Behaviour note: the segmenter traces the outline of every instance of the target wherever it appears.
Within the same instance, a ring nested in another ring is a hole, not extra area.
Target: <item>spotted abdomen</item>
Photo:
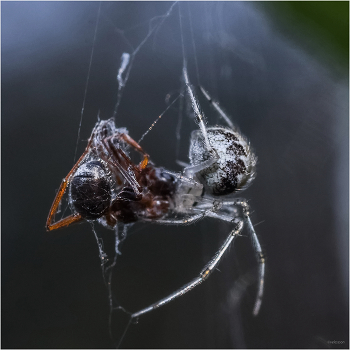
[[[214,195],[227,195],[247,187],[254,178],[255,172],[256,158],[247,141],[239,132],[229,129],[220,127],[207,128],[208,138],[211,145],[217,152],[219,159],[212,165],[196,174],[197,178],[204,184],[206,193]],[[204,140],[201,131],[197,130],[192,133],[189,157],[192,165],[197,165],[209,159],[210,155],[205,146]]]

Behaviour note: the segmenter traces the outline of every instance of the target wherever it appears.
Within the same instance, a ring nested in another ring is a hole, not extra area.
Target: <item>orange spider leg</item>
[[[140,153],[142,154],[144,158],[143,159],[139,166],[140,171],[146,168],[147,164],[148,164],[149,156],[142,148],[138,143],[127,134],[122,133],[120,136],[124,141],[130,145]]]

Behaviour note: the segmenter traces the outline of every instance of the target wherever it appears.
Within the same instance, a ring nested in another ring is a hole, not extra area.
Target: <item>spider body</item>
[[[83,217],[88,220],[94,220],[99,218],[106,212],[110,205],[111,199],[111,184],[104,165],[101,161],[92,161],[85,163],[78,168],[71,181],[69,194],[71,207]]]
[[[206,193],[215,196],[219,196],[232,194],[239,190],[245,189],[252,181],[255,175],[255,170],[256,158],[250,147],[250,145],[242,134],[229,128],[219,127],[209,127],[207,130],[208,138],[210,143],[217,153],[219,158],[214,164],[202,170],[197,174],[197,178],[204,184]],[[190,151],[189,154],[191,165],[196,165],[202,163],[210,158],[210,154],[205,148],[205,146],[202,133],[198,130],[192,132]]]
[[[106,227],[116,229],[119,224],[129,224],[137,221],[171,225],[186,225],[207,217],[231,223],[233,228],[215,255],[205,266],[196,278],[165,298],[131,315],[132,319],[151,311],[167,303],[184,294],[203,282],[215,270],[224,254],[241,232],[245,223],[250,234],[259,265],[259,286],[253,314],[258,315],[263,294],[265,261],[260,244],[249,216],[249,207],[246,200],[231,197],[238,191],[245,188],[254,180],[255,172],[256,158],[246,139],[232,124],[216,102],[211,100],[208,94],[204,94],[216,111],[228,121],[228,127],[206,127],[204,118],[187,76],[187,70],[183,71],[189,97],[200,129],[192,133],[189,155],[190,165],[185,167],[181,173],[175,173],[154,165],[149,159],[149,155],[129,136],[126,128],[116,128],[113,118],[105,121],[99,121],[94,128],[85,151],[63,181],[50,210],[46,225],[48,232],[84,220],[96,220]],[[54,218],[61,200],[69,185],[69,201],[72,211],[72,215],[55,222]],[[139,164],[132,163],[130,153],[132,149],[143,156]],[[239,206],[242,210],[242,218],[237,215]]]

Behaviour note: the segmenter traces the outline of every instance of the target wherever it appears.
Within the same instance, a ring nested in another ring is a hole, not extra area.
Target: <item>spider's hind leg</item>
[[[251,238],[253,247],[255,251],[257,260],[259,265],[259,274],[258,291],[253,311],[253,316],[257,316],[260,310],[261,305],[263,296],[264,288],[265,266],[265,256],[263,252],[258,238],[253,225],[250,218],[249,210],[249,206],[246,200],[240,200],[237,204],[241,206],[243,210],[244,219],[247,224],[249,233]]]
[[[252,223],[249,216],[247,214],[246,219],[246,220],[248,224],[248,228],[250,232],[251,237],[256,254],[259,265],[259,276],[258,293],[256,299],[256,300],[253,311],[254,316],[257,316],[260,310],[261,305],[263,296],[264,288],[265,265],[265,257],[263,253],[262,249]]]
[[[230,233],[220,248],[210,261],[206,264],[200,273],[198,277],[197,277],[187,284],[186,284],[176,291],[172,293],[168,296],[153,304],[131,315],[132,318],[136,318],[157,308],[164,305],[181,296],[188,292],[200,284],[207,279],[216,268],[221,260],[224,254],[234,241],[240,234],[243,227],[243,221],[237,218],[234,220],[236,226]],[[214,212],[208,211],[206,216],[212,216],[216,218],[220,218]],[[228,220],[232,223],[232,217]],[[211,215],[207,215],[210,213]]]
[[[244,199],[236,199],[232,200],[224,201],[223,200],[222,205],[226,208],[238,206],[242,208],[243,213],[244,221],[247,225],[249,234],[256,256],[257,261],[259,265],[258,282],[258,290],[254,306],[253,313],[254,316],[257,316],[260,310],[261,305],[264,291],[265,264],[265,257],[258,238],[253,225],[250,218],[249,207],[248,202]],[[215,213],[210,215],[212,218]]]

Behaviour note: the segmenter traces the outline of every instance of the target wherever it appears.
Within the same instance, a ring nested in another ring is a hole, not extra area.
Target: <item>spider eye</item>
[[[74,176],[70,186],[70,201],[75,210],[84,218],[90,220],[96,219],[102,216],[110,206],[111,198],[111,187],[104,167],[102,163],[98,161],[91,161],[91,162],[83,164],[77,171]]]

